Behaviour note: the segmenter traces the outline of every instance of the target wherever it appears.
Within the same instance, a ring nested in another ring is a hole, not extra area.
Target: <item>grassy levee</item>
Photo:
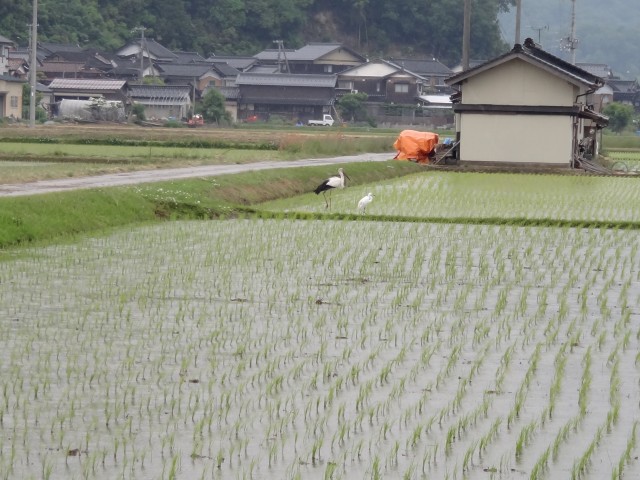
[[[0,249],[29,245],[37,245],[71,240],[79,235],[91,234],[126,225],[172,219],[202,219],[254,214],[251,205],[265,201],[297,195],[310,191],[327,176],[335,173],[335,168],[331,166],[278,169],[214,177],[156,183],[133,186],[80,190],[69,192],[44,194],[25,197],[10,197],[0,198]],[[345,164],[344,168],[353,180],[354,185],[379,181],[420,171],[424,167],[408,162],[381,162]]]

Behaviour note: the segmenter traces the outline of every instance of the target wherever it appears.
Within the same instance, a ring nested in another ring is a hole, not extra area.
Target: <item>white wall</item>
[[[460,161],[471,161],[519,163],[538,163],[562,165],[569,165],[571,160],[572,142],[572,117],[566,116],[462,114],[460,118],[461,128]]]
[[[564,79],[520,59],[516,58],[512,60],[469,78],[462,87],[462,103],[470,104],[519,105],[572,106],[578,91],[576,87]]]

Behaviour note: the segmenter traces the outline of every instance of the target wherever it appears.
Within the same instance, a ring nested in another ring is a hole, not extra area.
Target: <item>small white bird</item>
[[[344,172],[343,168],[338,168],[338,176],[334,176],[330,177],[322,182],[314,191],[317,195],[322,192],[325,200],[325,208],[330,208],[331,198],[331,190],[338,188],[342,189],[345,185],[345,177],[351,180]],[[329,200],[327,201],[326,195],[326,191],[329,191]]]
[[[359,211],[361,211],[364,215],[366,212],[366,208],[373,200],[374,195],[370,192],[365,196],[359,200],[357,207]]]

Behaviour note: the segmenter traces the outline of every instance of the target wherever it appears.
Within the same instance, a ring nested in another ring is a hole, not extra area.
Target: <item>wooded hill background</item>
[[[254,54],[266,48],[275,48],[273,40],[283,40],[286,48],[298,48],[310,41],[334,41],[341,42],[370,57],[397,54],[436,58],[450,66],[460,62],[461,54],[463,1],[457,0],[135,0],[40,0],[38,8],[39,42],[70,43],[109,50],[115,50],[141,34],[132,30],[144,25],[146,37],[153,38],[172,50],[196,51],[205,56],[213,54]],[[497,19],[498,13],[507,9],[512,0],[474,0],[472,44],[472,57],[487,58],[503,52],[509,45],[503,41]],[[1,0],[0,5],[0,34],[26,46],[28,42],[33,0]]]
[[[69,43],[112,51],[141,35],[133,29],[143,26],[147,37],[153,38],[172,50],[195,51],[206,57],[215,54],[254,54],[264,49],[275,47],[274,40],[283,40],[286,48],[298,48],[311,41],[338,41],[371,58],[380,56],[433,57],[453,68],[461,60],[463,0],[134,0],[40,0],[38,10],[39,42]],[[630,79],[640,74],[640,28],[640,10],[636,0],[577,0],[577,36],[580,40],[577,55],[577,62],[607,63],[620,75]],[[485,60],[505,52],[514,44],[514,0],[472,0],[471,59]],[[568,59],[568,53],[561,49],[562,37],[569,36],[571,0],[523,0],[522,40],[528,36],[537,40],[539,32],[544,49]],[[0,34],[24,46],[28,44],[33,0],[1,0],[0,5]]]

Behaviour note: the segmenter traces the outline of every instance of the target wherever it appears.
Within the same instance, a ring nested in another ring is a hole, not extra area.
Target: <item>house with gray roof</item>
[[[357,65],[365,63],[368,59],[355,51],[339,43],[310,43],[297,50],[277,49],[268,49],[258,53],[254,57],[259,60],[261,65],[278,65],[281,72],[286,72],[298,74],[335,74]]]
[[[338,85],[339,93],[366,93],[368,97],[368,102],[407,104],[415,105],[418,97],[422,94],[426,79],[415,73],[398,65],[383,59],[379,59],[357,66],[353,67],[338,74]]]
[[[460,143],[457,153],[460,163],[519,166],[541,166],[559,168],[568,168],[584,165],[582,147],[587,139],[594,148],[590,155],[597,155],[597,132],[607,125],[608,119],[592,108],[594,93],[604,85],[604,80],[539,48],[529,37],[521,44],[517,44],[508,52],[473,68],[455,74],[445,82],[458,92],[453,96],[457,139]]]
[[[449,93],[450,89],[445,83],[445,79],[451,76],[453,72],[450,68],[433,58],[429,59],[401,58],[396,58],[392,57],[387,60],[398,66],[414,73],[420,76],[426,80],[424,87],[425,92],[429,90],[432,94],[448,91]]]
[[[241,72],[236,79],[236,84],[239,89],[238,104],[238,116],[240,120],[256,116],[260,119],[266,120],[273,115],[281,116],[292,122],[299,121],[305,123],[309,119],[318,118],[325,113],[331,113],[335,99],[335,88],[337,84],[337,76],[322,74],[262,74]]]
[[[150,38],[145,40],[139,39],[133,40],[116,51],[116,55],[120,57],[127,58],[135,57],[139,59],[141,55],[154,61],[163,62],[172,62],[178,60],[178,55],[168,49],[156,41]]]

